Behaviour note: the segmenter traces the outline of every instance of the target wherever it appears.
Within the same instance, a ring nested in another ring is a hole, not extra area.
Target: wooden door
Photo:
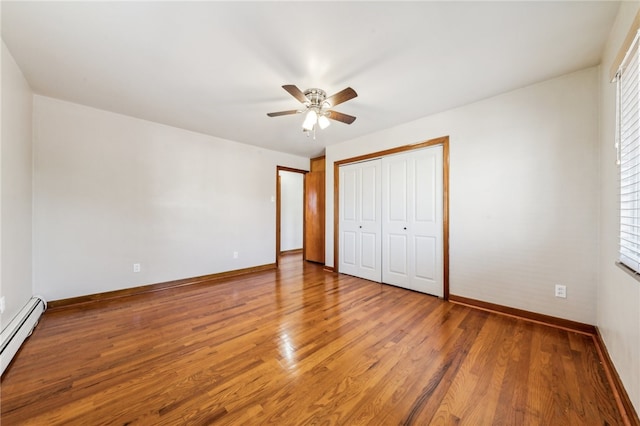
[[[305,186],[305,260],[321,263],[325,264],[325,234],[325,196],[324,183],[325,175],[324,171],[312,171],[306,175]]]

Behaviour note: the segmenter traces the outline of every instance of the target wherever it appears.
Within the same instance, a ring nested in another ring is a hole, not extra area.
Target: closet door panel
[[[438,203],[435,197],[439,192],[436,186],[438,180],[436,174],[438,170],[435,157],[430,155],[426,156],[422,155],[414,160],[415,176],[414,186],[415,210],[415,221],[419,223],[432,223],[437,219],[435,210]],[[420,196],[421,193],[428,196]]]
[[[386,201],[383,205],[387,212],[387,222],[400,224],[397,226],[403,226],[408,221],[408,206],[407,202],[408,198],[408,162],[406,158],[393,158],[385,161],[385,178],[383,182],[383,186],[386,191]]]
[[[395,254],[393,256],[389,256],[389,261],[387,268],[388,273],[401,277],[400,279],[404,279],[408,273],[407,250],[408,244],[406,235],[392,235],[390,234],[387,239],[388,243],[385,247],[386,252]]]
[[[356,164],[359,168],[359,222],[358,229],[360,233],[359,259],[357,276],[381,283],[382,274],[381,266],[381,160],[377,159]]]
[[[340,168],[340,205],[339,216],[340,224],[339,247],[340,258],[339,271],[347,274],[356,275],[358,270],[359,234],[358,214],[359,202],[358,196],[359,184],[359,172],[357,168],[348,166]]]
[[[394,155],[383,159],[383,174],[382,178],[383,192],[383,216],[382,225],[383,251],[382,255],[383,269],[382,282],[407,288],[410,284],[409,267],[409,235],[407,231],[410,211],[410,157],[403,155]]]
[[[340,184],[339,251],[340,255],[339,264],[339,272],[379,282],[381,281],[381,186],[381,163],[379,159],[340,167]]]
[[[377,252],[375,248],[378,237],[377,233],[365,232],[361,232],[361,240],[360,267],[370,272],[375,272],[375,270],[379,264],[377,257]]]
[[[413,263],[415,265],[415,273],[416,279],[429,280],[436,280],[436,270],[437,270],[435,262],[437,249],[436,244],[437,240],[433,237],[423,237],[419,236],[415,238],[415,247]]]
[[[340,207],[342,215],[341,220],[349,222],[355,222],[357,219],[357,210],[356,210],[358,203],[357,195],[358,179],[357,180],[358,170],[341,170],[341,192]]]
[[[357,237],[355,232],[347,231],[343,233],[343,246],[342,244],[343,260],[344,264],[356,268],[356,239]]]
[[[433,147],[390,156],[383,159],[383,226],[382,230],[383,246],[383,282],[438,296],[443,296],[442,259],[442,199],[443,195],[442,182],[442,147]]]
[[[360,171],[360,199],[359,197],[361,216],[361,222],[368,224],[374,224],[379,222],[380,199],[379,192],[379,186],[378,181],[380,180],[378,163],[376,160],[375,164],[367,164],[363,165]]]
[[[438,146],[415,152],[412,158],[413,171],[412,192],[413,201],[409,227],[411,234],[410,272],[411,280],[410,288],[415,290],[442,297],[443,293],[443,214],[442,147]]]

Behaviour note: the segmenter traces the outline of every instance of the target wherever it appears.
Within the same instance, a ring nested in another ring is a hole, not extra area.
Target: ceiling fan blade
[[[346,114],[335,111],[328,111],[328,118],[348,124],[352,124],[356,119],[356,118],[357,117]]]
[[[329,103],[330,107],[333,107],[337,105],[347,101],[358,96],[354,89],[349,87],[327,98],[325,102]]]
[[[268,116],[271,117],[275,117],[279,116],[296,114],[297,113],[301,111],[295,110],[286,110],[288,111],[283,111],[267,113]]]
[[[283,85],[282,87],[289,93],[298,100],[302,103],[308,102],[307,98],[304,94],[297,86],[293,85]]]

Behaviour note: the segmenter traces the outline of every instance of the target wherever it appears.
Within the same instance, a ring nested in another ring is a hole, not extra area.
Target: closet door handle
[[[405,230],[407,230],[407,227],[402,228]]]

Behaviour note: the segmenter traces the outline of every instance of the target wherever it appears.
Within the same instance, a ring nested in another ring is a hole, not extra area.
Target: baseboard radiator
[[[43,297],[33,296],[29,301],[15,317],[3,329],[0,336],[0,361],[1,367],[0,376],[5,370],[25,340],[29,337],[36,326],[40,317],[47,308],[47,304]]]

